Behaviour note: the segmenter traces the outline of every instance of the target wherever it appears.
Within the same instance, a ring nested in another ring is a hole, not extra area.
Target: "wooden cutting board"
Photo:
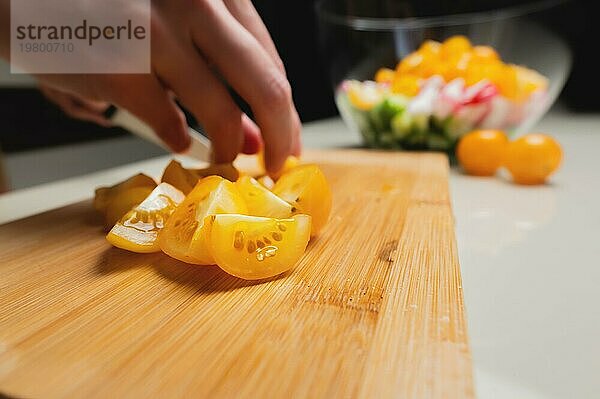
[[[207,398],[469,398],[474,397],[471,365],[451,207],[449,202],[447,158],[438,154],[396,153],[341,150],[306,153],[305,160],[319,162],[332,187],[334,204],[330,222],[320,237],[312,240],[306,254],[293,271],[271,281],[249,282],[230,277],[216,267],[189,266],[160,254],[132,254],[108,245],[89,201],[0,226],[0,393],[29,398]],[[243,158],[239,167],[252,167]]]

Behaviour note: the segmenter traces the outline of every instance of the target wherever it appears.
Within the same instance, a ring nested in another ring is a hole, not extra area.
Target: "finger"
[[[182,152],[189,148],[191,140],[187,132],[187,124],[184,114],[155,75],[148,74],[146,75],[119,75],[104,85],[106,91],[103,96],[118,106],[127,110],[149,125],[162,140],[175,152]]]
[[[81,106],[75,103],[71,103],[71,105],[67,107],[63,107],[63,111],[68,115],[72,117],[86,121],[93,122],[101,126],[106,127],[111,127],[113,124],[102,115]]]
[[[296,131],[298,132],[294,135],[293,140],[292,151],[292,155],[299,157],[301,155],[302,149],[302,142],[300,129]]]
[[[292,138],[300,127],[296,111],[293,104],[289,82],[279,70],[266,51],[252,35],[237,22],[221,2],[198,2],[204,7],[194,16],[199,22],[193,26],[192,36],[196,44],[214,63],[225,78],[250,106],[255,116],[265,142],[265,163],[268,171],[277,172],[282,166],[284,161],[291,152]],[[244,65],[244,73],[240,73],[240,65]]]
[[[39,88],[45,96],[50,100],[54,102],[69,116],[78,119],[93,122],[104,127],[108,127],[112,126],[111,122],[105,118],[103,112],[107,109],[109,104],[85,99],[84,98],[76,95],[58,90],[43,85]]]
[[[90,100],[78,96],[74,96],[70,99],[74,112],[81,114],[80,118],[94,122],[104,127],[109,127],[113,126],[112,122],[105,117],[104,113],[110,105],[106,102]]]
[[[243,154],[255,154],[262,148],[263,144],[260,134],[260,129],[245,113],[242,117],[242,128],[244,136],[244,142],[242,150]]]
[[[233,17],[254,36],[267,52],[275,64],[284,75],[285,73],[285,68],[283,63],[268,31],[258,13],[250,0],[225,0],[224,2]]]
[[[228,163],[233,161],[242,149],[244,140],[242,122],[242,112],[233,100],[225,87],[208,66],[196,49],[190,42],[186,43],[171,41],[167,43],[170,50],[168,59],[155,59],[155,66],[156,72],[160,78],[175,94],[182,103],[202,124],[203,128],[211,139],[213,151],[213,161],[217,163]],[[186,60],[183,62],[172,63],[172,59]],[[169,40],[163,34],[159,40]]]
[[[97,114],[103,114],[110,107],[109,103],[102,101],[92,100],[82,97],[78,96],[74,96],[74,101],[78,103],[82,107],[88,110]]]

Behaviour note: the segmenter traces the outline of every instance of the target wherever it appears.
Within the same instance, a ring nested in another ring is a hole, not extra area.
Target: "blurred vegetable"
[[[528,185],[543,184],[549,176],[557,170],[560,165],[562,158],[562,150],[560,144],[550,136],[540,133],[531,133],[523,136],[510,143],[506,149],[505,165],[512,177],[515,183]]]
[[[381,68],[375,73],[374,81],[347,80],[342,83],[336,100],[342,113],[354,121],[368,146],[388,148],[431,149],[451,152],[460,137],[472,130],[493,128],[506,130],[518,124],[543,104],[548,85],[547,79],[537,72],[523,66],[504,63],[494,48],[482,45],[472,45],[466,36],[453,36],[441,43],[430,40],[423,42],[421,46],[398,62],[395,69]]]
[[[467,134],[459,140],[456,150],[456,156],[459,163],[467,174],[482,176],[493,176],[502,165],[508,143],[508,139],[505,133],[500,130],[477,130]]]

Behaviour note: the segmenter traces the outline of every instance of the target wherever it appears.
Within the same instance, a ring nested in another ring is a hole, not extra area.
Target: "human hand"
[[[46,95],[60,105],[70,115],[104,124],[108,123],[101,114],[106,104],[111,103],[128,110],[146,123],[175,151],[183,151],[190,145],[185,118],[175,100],[180,101],[202,125],[212,142],[216,163],[232,162],[239,152],[256,152],[264,142],[265,164],[270,173],[278,171],[288,155],[300,153],[300,122],[292,100],[291,89],[281,61],[266,29],[250,0],[157,0],[152,2],[152,41],[151,74],[102,74],[38,75]],[[239,109],[229,94],[226,85],[231,86],[249,105],[254,113],[257,125]]]
[[[61,108],[65,113],[71,117],[86,121],[92,122],[105,127],[112,127],[111,122],[104,116],[104,112],[110,107],[110,104],[104,101],[97,101],[88,99],[72,93],[53,88],[44,84],[40,84],[39,88],[42,93],[49,100],[53,102]]]

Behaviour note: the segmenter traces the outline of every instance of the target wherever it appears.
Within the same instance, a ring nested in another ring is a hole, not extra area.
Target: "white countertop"
[[[578,115],[555,109],[537,125],[536,130],[551,134],[561,142],[565,155],[563,166],[547,186],[525,187],[513,185],[504,180],[467,177],[454,170],[451,175],[451,188],[471,345],[474,359],[477,394],[479,398],[597,398],[600,393],[600,212],[600,115]],[[160,157],[124,166],[13,192],[0,197],[0,224],[91,197],[96,186],[115,183],[141,171],[159,177],[169,157]],[[305,124],[303,135],[305,146],[321,148],[356,145],[361,141],[345,127],[339,118]]]

